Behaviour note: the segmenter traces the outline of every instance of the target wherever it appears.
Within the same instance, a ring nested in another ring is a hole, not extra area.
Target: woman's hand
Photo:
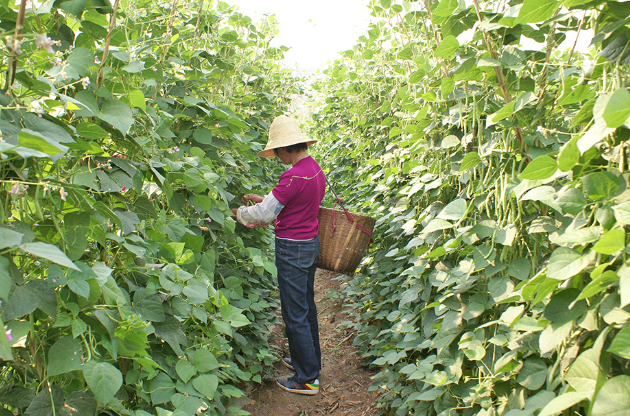
[[[248,201],[252,201],[255,203],[260,203],[263,201],[263,197],[260,196],[255,194],[245,194],[242,198],[241,200],[246,206]]]

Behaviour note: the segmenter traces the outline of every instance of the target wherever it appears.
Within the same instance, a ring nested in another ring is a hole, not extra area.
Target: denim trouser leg
[[[314,299],[314,277],[316,269],[316,263],[319,252],[319,237],[306,241],[296,241],[276,239],[276,264],[278,271],[278,279],[282,314],[286,329],[292,365],[296,372],[295,381],[299,383],[307,383],[318,377],[321,366],[321,354],[319,340],[316,305]]]

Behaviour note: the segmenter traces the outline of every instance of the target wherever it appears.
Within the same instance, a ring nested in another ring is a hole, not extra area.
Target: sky
[[[370,17],[370,10],[367,6],[368,0],[320,0],[310,1],[288,0],[226,0],[227,3],[239,7],[239,11],[255,20],[259,20],[264,14],[274,14],[279,23],[279,34],[270,42],[273,47],[286,46],[291,48],[285,55],[285,65],[291,68],[295,65],[303,75],[311,75],[317,70],[323,71],[327,66],[327,62],[331,62],[338,58],[338,53],[352,48],[358,38],[366,33]]]
[[[310,1],[288,0],[224,0],[229,4],[238,6],[240,12],[257,21],[265,14],[275,14],[280,33],[272,40],[271,46],[284,46],[292,48],[285,54],[284,65],[290,68],[295,68],[302,76],[309,76],[328,67],[327,63],[338,59],[339,53],[351,48],[359,37],[366,34],[370,18],[369,0],[318,0]],[[586,52],[593,35],[592,31],[583,31],[576,49]],[[569,49],[574,43],[576,32],[569,32],[565,41],[558,49]],[[545,44],[538,44],[530,39],[522,38],[522,42],[530,48],[544,48]]]

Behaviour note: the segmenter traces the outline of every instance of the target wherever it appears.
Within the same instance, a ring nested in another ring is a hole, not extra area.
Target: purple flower
[[[19,191],[19,185],[17,184],[13,184],[11,190],[8,192],[12,194],[17,194]]]
[[[42,49],[46,49],[48,53],[54,54],[54,50],[52,48],[53,43],[50,37],[46,37],[45,35],[40,34],[36,40],[36,44],[37,48]]]
[[[5,331],[7,338],[8,341],[11,342],[13,341],[13,339],[11,335],[12,330],[11,329],[7,329],[5,325]]]

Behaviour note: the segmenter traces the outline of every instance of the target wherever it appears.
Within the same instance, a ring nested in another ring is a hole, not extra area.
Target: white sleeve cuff
[[[261,203],[248,207],[242,206],[238,208],[236,216],[238,221],[249,228],[260,227],[265,227],[275,220],[277,216],[284,206],[276,199],[273,193],[269,193],[263,200]]]

